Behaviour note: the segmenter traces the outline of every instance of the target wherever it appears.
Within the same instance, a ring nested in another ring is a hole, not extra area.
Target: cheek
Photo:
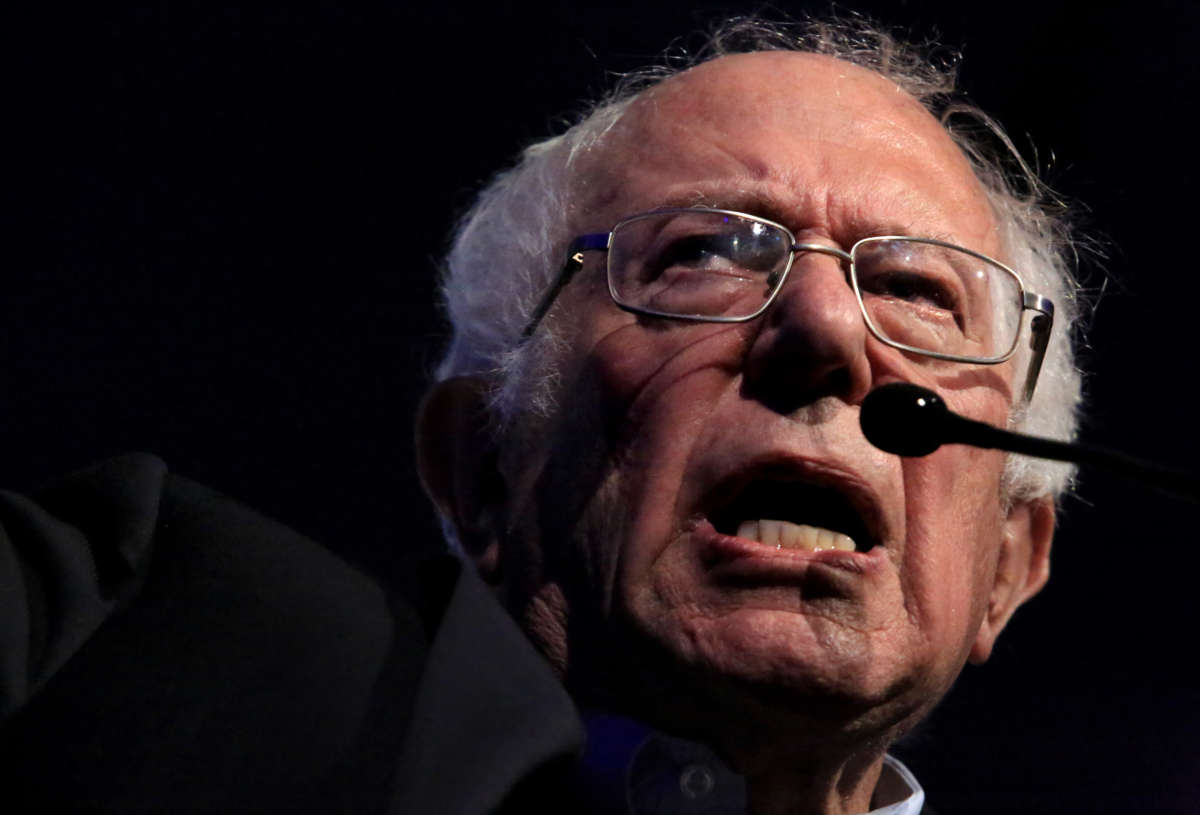
[[[605,550],[619,581],[627,591],[631,582],[646,581],[664,549],[686,523],[680,497],[687,489],[686,475],[696,451],[703,449],[708,435],[717,431],[713,415],[724,399],[734,396],[744,346],[738,330],[715,325],[675,326],[660,331],[627,322],[596,338],[568,390],[582,395],[578,401],[581,411],[589,398],[601,406],[595,442],[603,451],[614,500],[606,512],[620,514],[621,535],[615,542],[596,540],[591,545]]]
[[[906,539],[903,569],[907,610],[931,642],[965,658],[986,606],[1002,532],[998,499],[1002,453],[950,445],[923,459],[906,459],[903,465],[906,500]]]
[[[929,580],[945,580],[941,594],[970,598],[979,593],[974,590],[991,575],[997,555],[1003,528],[1001,506],[1001,484],[1005,453],[963,445],[945,445],[933,454],[919,458],[901,459],[906,499],[906,524],[909,540],[921,543],[911,547],[911,555]],[[945,392],[951,410],[1002,427],[1007,419],[1007,403],[1002,391],[987,387]],[[1006,372],[999,369],[983,368],[971,375],[1003,377]]]
[[[613,460],[626,470],[633,470],[635,463],[651,473],[661,469],[663,462],[675,460],[688,452],[724,393],[728,392],[740,372],[744,356],[746,327],[708,324],[642,324],[631,315],[611,309],[580,327],[571,341],[588,351],[580,355],[562,385],[566,399],[565,421],[577,426],[576,410],[598,414],[604,444]]]
[[[608,410],[619,423],[628,424],[646,421],[645,415],[668,407],[684,416],[706,406],[676,395],[680,389],[696,391],[691,400],[715,386],[723,387],[742,370],[745,354],[747,327],[737,325],[662,323],[644,325],[627,321],[609,331],[600,326],[586,341],[590,350],[583,361],[583,376],[597,383],[599,389],[607,394]]]

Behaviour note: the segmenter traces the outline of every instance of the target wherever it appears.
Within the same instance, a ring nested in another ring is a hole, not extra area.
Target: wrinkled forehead
[[[917,220],[933,223],[946,216],[975,218],[970,230],[980,235],[994,231],[994,219],[985,194],[965,157],[936,119],[913,97],[879,74],[828,56],[783,52],[763,52],[727,56],[700,65],[663,82],[638,96],[579,166],[588,191],[580,202],[582,211],[620,215],[677,201],[655,200],[665,189],[695,187],[697,204],[703,202],[706,185],[762,186],[833,198],[867,184],[908,212],[929,209]],[[879,156],[878,166],[866,169],[856,156]]]

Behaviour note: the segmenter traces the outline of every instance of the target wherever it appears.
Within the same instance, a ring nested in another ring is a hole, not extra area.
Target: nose
[[[849,280],[846,262],[826,251],[801,251],[796,257],[787,279],[763,320],[764,324],[753,340],[745,364],[744,379],[747,396],[758,399],[779,412],[788,413],[825,396],[834,396],[850,404],[858,404],[870,389],[872,378],[871,365],[866,355],[867,329]]]

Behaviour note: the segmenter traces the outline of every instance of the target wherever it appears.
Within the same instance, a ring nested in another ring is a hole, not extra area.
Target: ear
[[[981,664],[987,660],[1001,631],[1017,608],[1041,589],[1049,579],[1049,557],[1055,522],[1055,511],[1052,499],[1045,497],[1015,504],[1010,510],[1004,524],[1003,535],[987,609],[969,656],[970,663]]]
[[[417,413],[415,435],[417,466],[423,487],[443,517],[450,521],[465,552],[475,563],[481,575],[491,583],[499,580],[499,539],[496,526],[506,495],[504,482],[499,473],[496,446],[488,428],[486,403],[488,387],[480,377],[457,377],[435,384],[422,400]]]

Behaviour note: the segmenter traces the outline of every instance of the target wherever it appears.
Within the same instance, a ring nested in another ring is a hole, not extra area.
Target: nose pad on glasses
[[[870,389],[873,374],[866,355],[867,329],[841,258],[830,252],[799,252],[783,284],[764,318],[764,327],[754,338],[747,356],[744,373],[744,389],[747,396],[761,401],[779,412],[788,413],[825,396],[835,396],[851,404],[858,403]]]

